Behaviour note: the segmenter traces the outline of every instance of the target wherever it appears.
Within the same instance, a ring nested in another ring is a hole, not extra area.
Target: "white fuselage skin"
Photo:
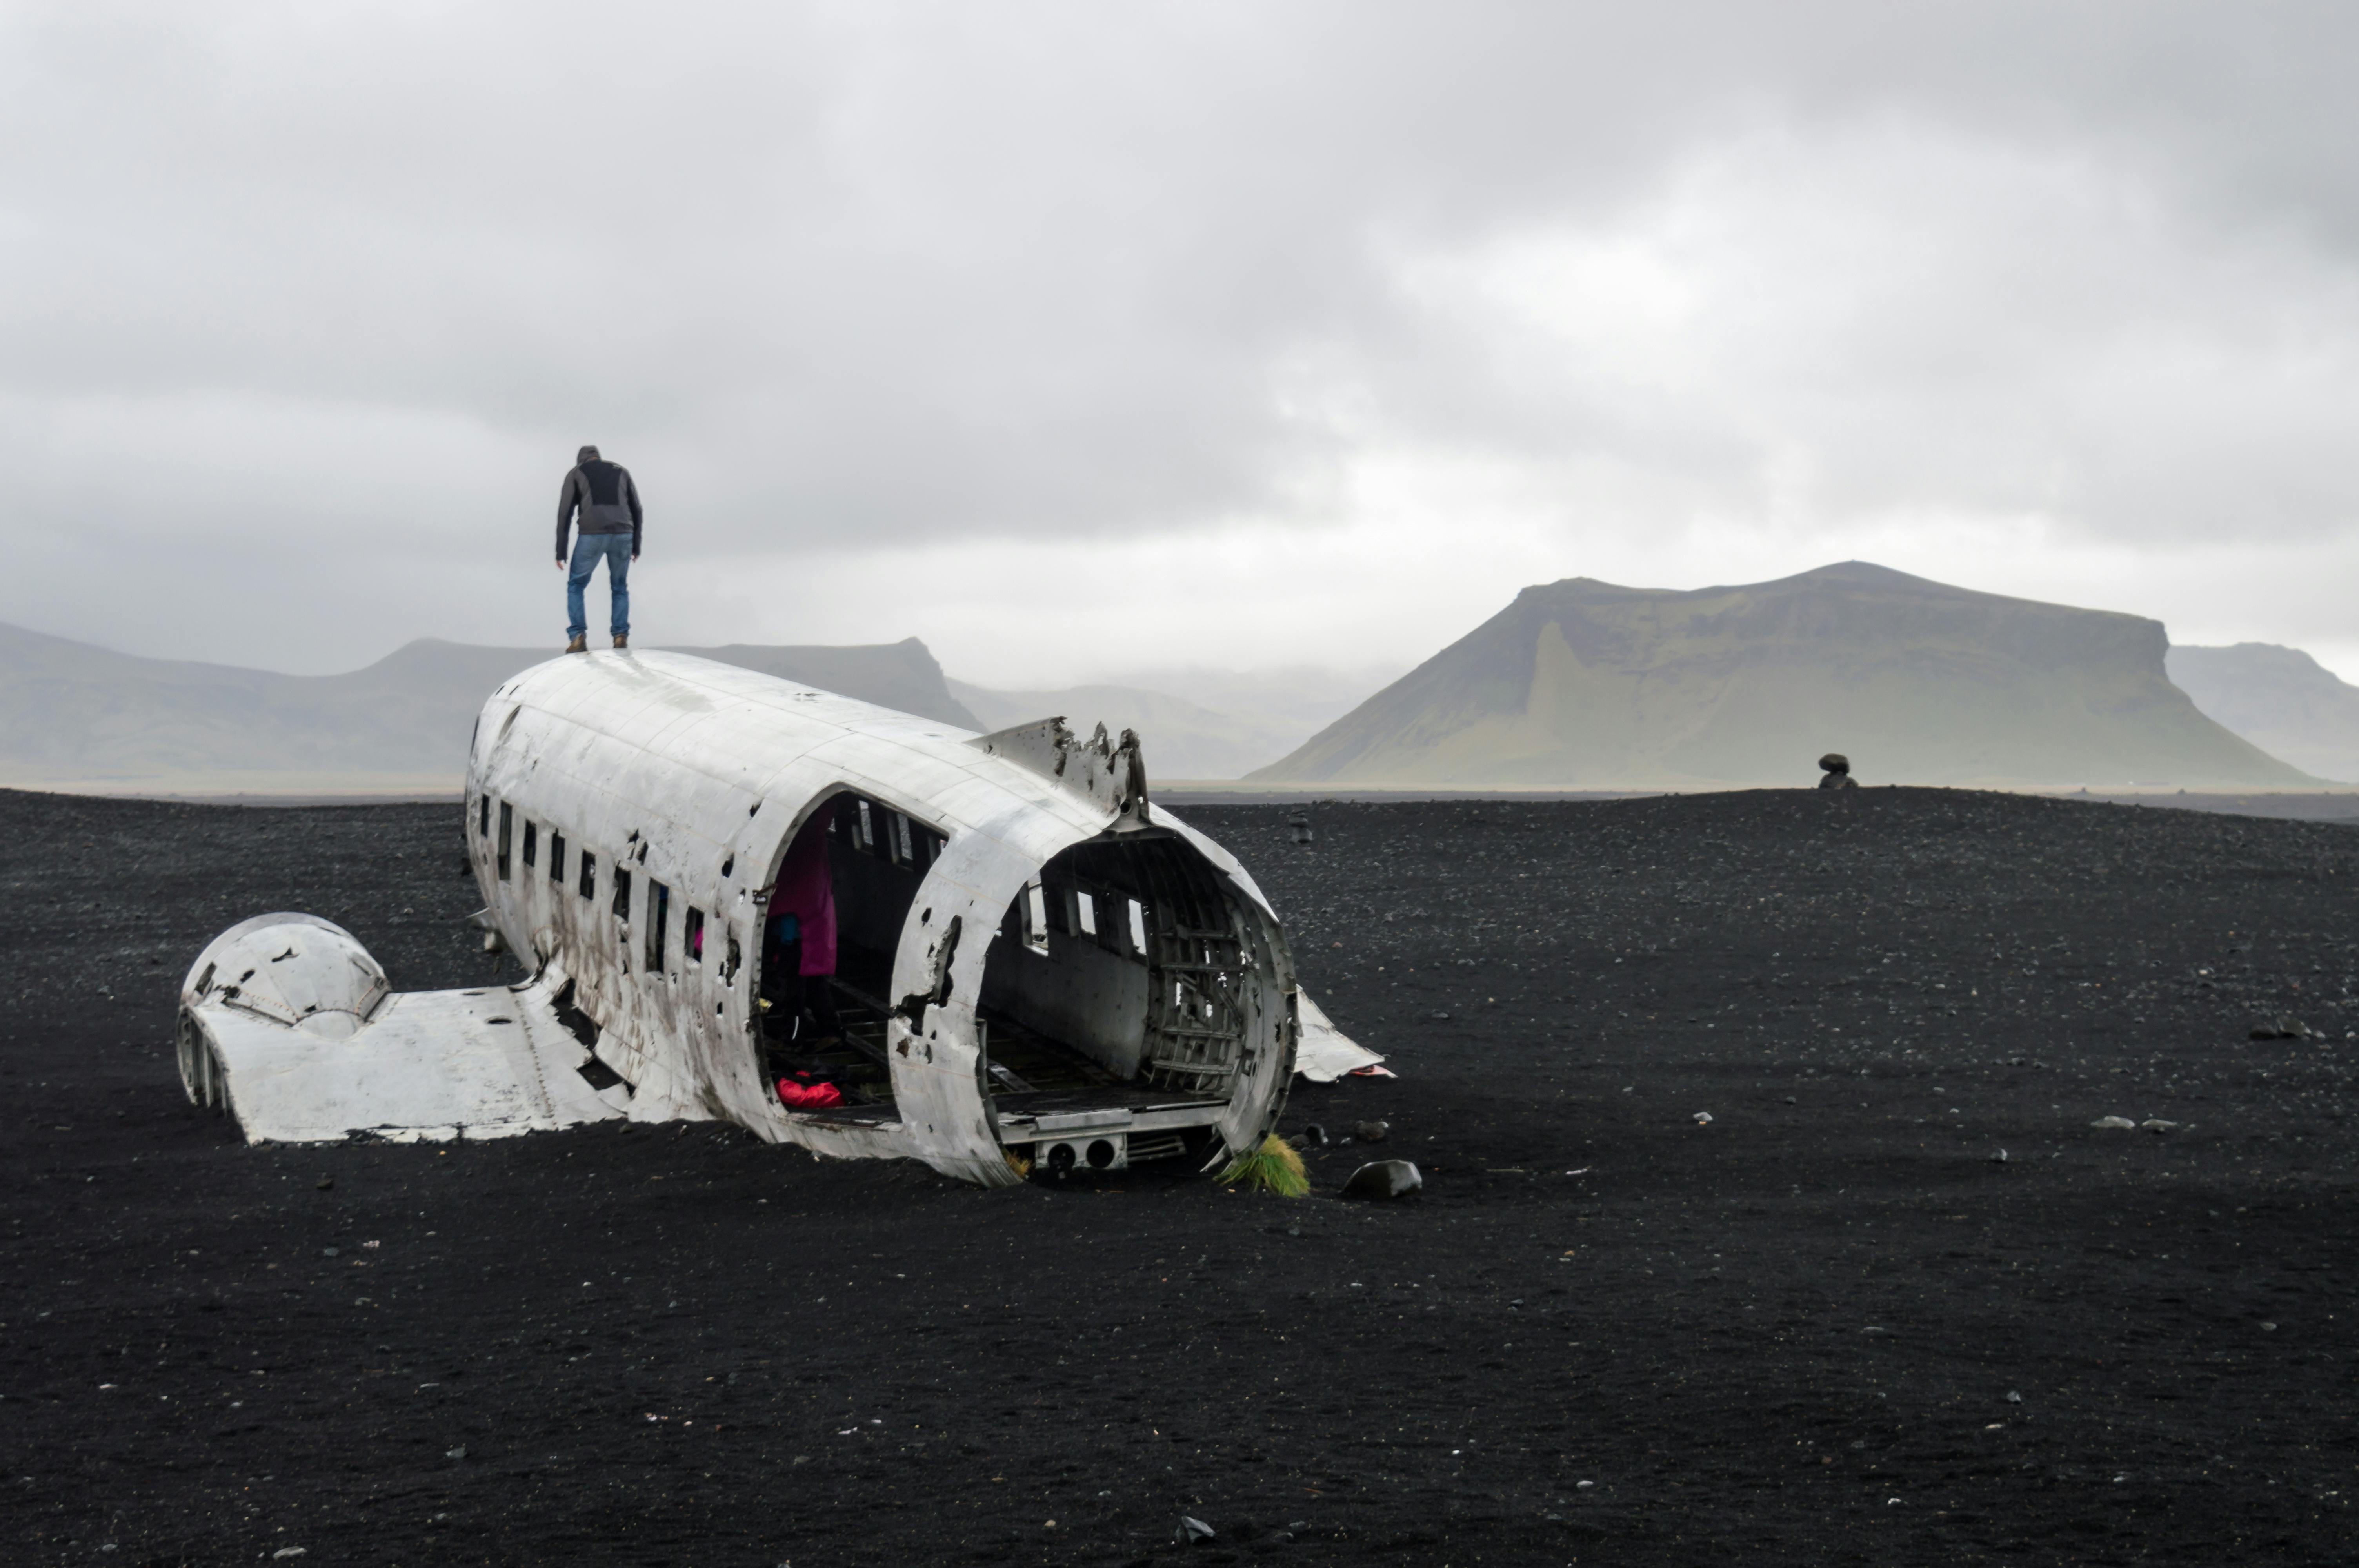
[[[468,852],[494,928],[551,996],[571,981],[573,1004],[598,1025],[597,1056],[634,1087],[625,1114],[639,1119],[714,1118],[838,1156],[910,1155],[946,1173],[993,1185],[1018,1179],[1007,1155],[1027,1130],[1003,1127],[983,1086],[976,1006],[1011,907],[1062,850],[1097,839],[1179,838],[1219,888],[1243,961],[1232,980],[1241,1043],[1217,1110],[1199,1114],[1230,1154],[1255,1148],[1277,1117],[1294,1067],[1298,1033],[1293,966],[1280,925],[1253,881],[1228,853],[1143,798],[1114,802],[998,753],[958,729],[683,654],[605,652],[555,659],[506,682],[484,705],[471,750],[465,809]],[[939,835],[893,954],[886,1044],[896,1118],[866,1123],[789,1111],[771,1091],[760,1058],[759,965],[764,906],[789,844],[812,813],[850,791]],[[1001,952],[998,963],[1051,962],[1045,935],[1037,951]],[[1130,988],[1131,1005],[1166,980],[1156,973]],[[627,903],[616,907],[616,871],[629,874]]]

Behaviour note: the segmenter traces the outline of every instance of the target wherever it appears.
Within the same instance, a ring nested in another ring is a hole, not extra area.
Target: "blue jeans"
[[[594,534],[585,532],[578,535],[571,557],[567,588],[569,617],[568,639],[585,635],[587,621],[584,598],[586,588],[601,559],[606,562],[611,600],[610,628],[611,636],[626,636],[629,631],[627,578],[633,539],[629,533]]]

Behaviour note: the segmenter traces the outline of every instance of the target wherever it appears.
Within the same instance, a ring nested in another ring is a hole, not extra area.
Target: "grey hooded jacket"
[[[633,556],[639,554],[643,529],[643,509],[632,478],[624,467],[600,460],[594,448],[584,448],[581,461],[567,474],[561,492],[556,526],[556,556],[561,559],[569,555],[569,530],[578,509],[582,534],[631,534]]]

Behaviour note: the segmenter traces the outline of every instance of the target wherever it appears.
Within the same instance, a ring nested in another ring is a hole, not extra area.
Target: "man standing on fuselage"
[[[568,570],[569,653],[586,652],[585,589],[601,558],[606,562],[610,591],[610,631],[614,649],[628,646],[628,567],[640,554],[643,523],[642,504],[629,472],[619,465],[603,460],[596,446],[581,447],[575,467],[565,476],[556,529],[556,560],[560,569]],[[578,509],[581,528],[568,567],[568,533]]]

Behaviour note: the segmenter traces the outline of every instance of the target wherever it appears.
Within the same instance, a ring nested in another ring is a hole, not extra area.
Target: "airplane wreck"
[[[1298,985],[1282,924],[1249,874],[1221,847],[1151,801],[1136,736],[1076,738],[1058,718],[984,736],[690,655],[621,651],[560,657],[514,677],[487,699],[472,744],[462,820],[468,861],[485,901],[474,922],[532,971],[516,986],[397,993],[359,940],[307,914],[262,914],[213,939],[184,981],[177,1033],[180,1075],[192,1100],[227,1111],[251,1142],[490,1138],[603,1119],[721,1119],[827,1156],[910,1158],[984,1185],[1015,1182],[1031,1162],[1055,1172],[1185,1158],[1207,1166],[1255,1148],[1275,1123],[1297,1070],[1323,1082],[1380,1060],[1340,1034]]]

